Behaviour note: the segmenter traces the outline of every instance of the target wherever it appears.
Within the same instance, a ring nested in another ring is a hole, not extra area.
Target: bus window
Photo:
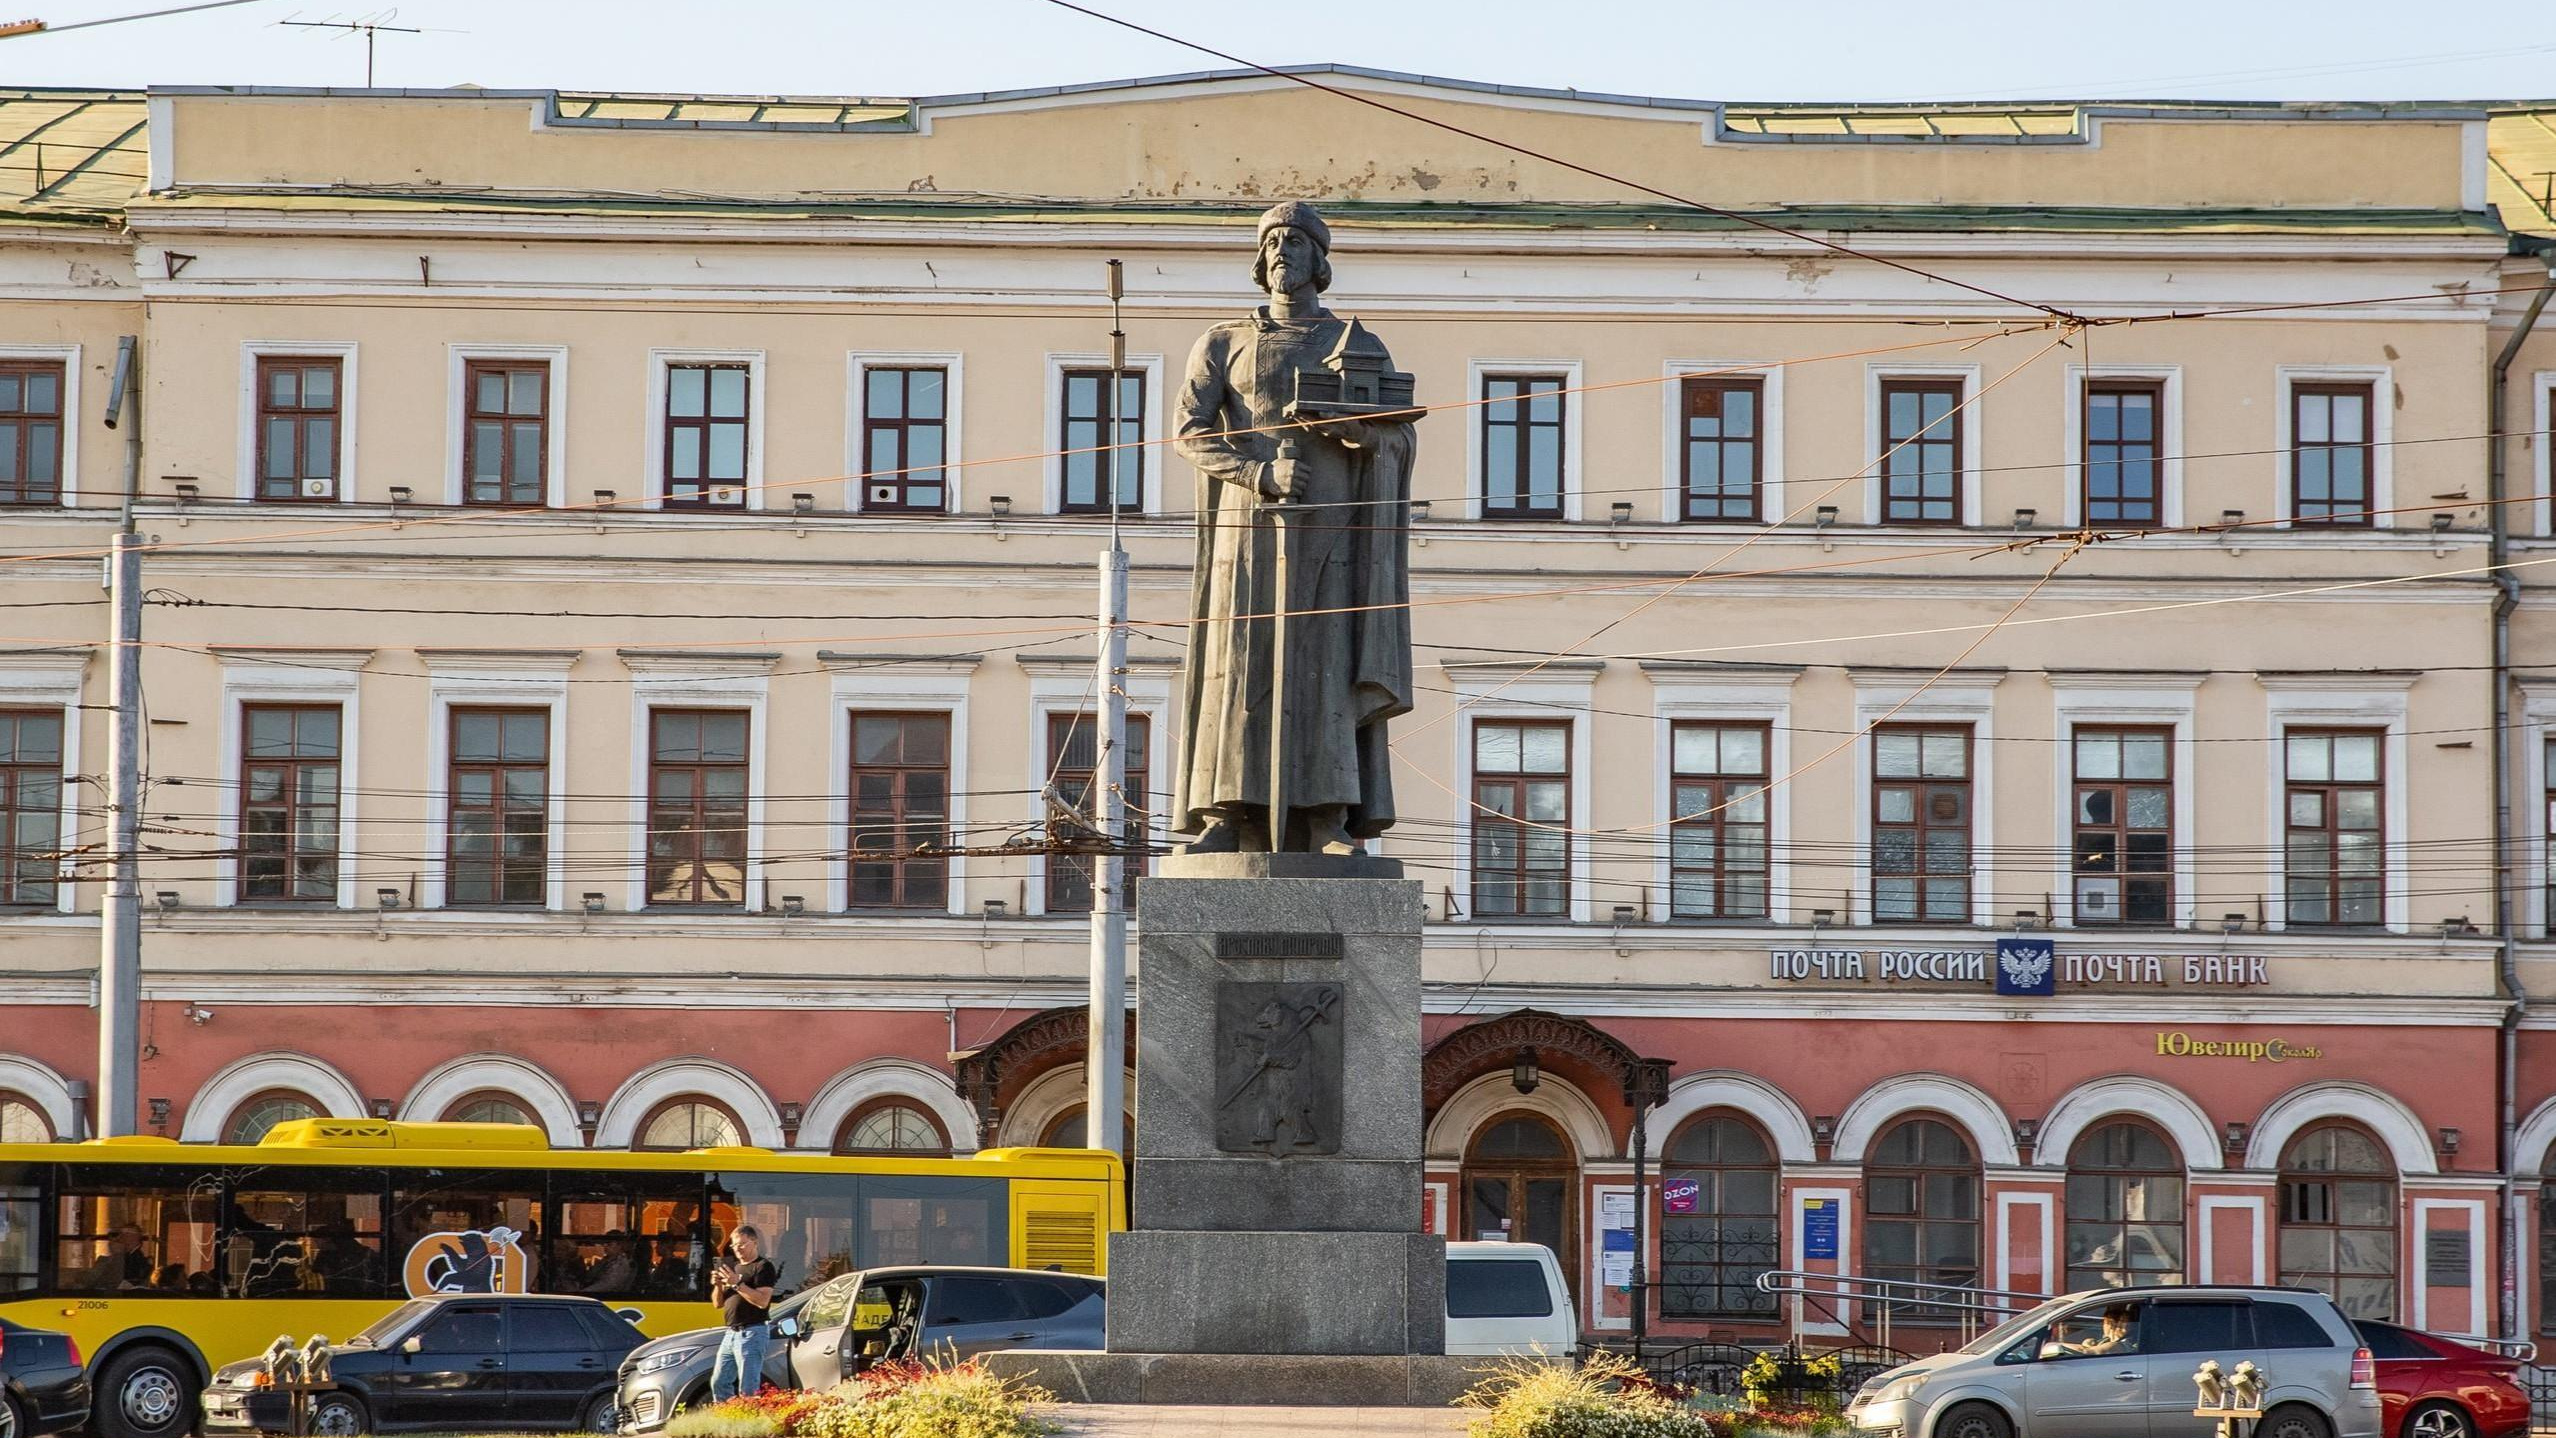
[[[206,1293],[215,1283],[218,1181],[201,1169],[117,1164],[66,1165],[60,1172],[53,1288],[66,1292],[125,1292]]]
[[[865,1180],[850,1174],[729,1173],[715,1175],[712,1196],[715,1241],[723,1245],[739,1222],[753,1224],[763,1237],[763,1254],[779,1267],[778,1295],[784,1295],[852,1270],[856,1248],[856,1186]]]
[[[393,1291],[382,1256],[384,1172],[378,1169],[271,1166],[233,1170],[221,1233],[221,1290],[225,1295],[253,1297],[304,1296],[380,1298]]]
[[[703,1219],[703,1176],[696,1172],[559,1170],[549,1173],[549,1255],[538,1277],[538,1291],[580,1294],[606,1299],[706,1299],[708,1240]]]
[[[17,1296],[32,1293],[38,1286],[38,1259],[42,1201],[39,1171],[32,1165],[0,1165],[0,1296]]]
[[[389,1253],[394,1257],[394,1289],[411,1297],[434,1292],[513,1293],[536,1291],[542,1238],[543,1174],[537,1171],[394,1169]]]
[[[860,1264],[865,1267],[905,1264],[1007,1265],[1009,1261],[1008,1185],[1004,1180],[944,1177],[862,1175],[858,1180],[861,1203]]]

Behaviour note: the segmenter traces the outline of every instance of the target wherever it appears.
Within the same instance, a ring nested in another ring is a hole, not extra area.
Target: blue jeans
[[[715,1357],[711,1383],[711,1398],[715,1402],[742,1395],[750,1396],[759,1392],[764,1384],[764,1368],[769,1338],[768,1325],[757,1323],[748,1327],[725,1329]]]

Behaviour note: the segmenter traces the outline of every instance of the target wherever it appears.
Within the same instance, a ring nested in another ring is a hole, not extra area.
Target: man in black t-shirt
[[[775,1265],[760,1255],[760,1232],[750,1224],[740,1224],[729,1237],[732,1256],[722,1256],[714,1267],[711,1286],[712,1300],[722,1309],[725,1329],[713,1367],[711,1395],[714,1402],[761,1391],[768,1338],[767,1316],[779,1275]]]

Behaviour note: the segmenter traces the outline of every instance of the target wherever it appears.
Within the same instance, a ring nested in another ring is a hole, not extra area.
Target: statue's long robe
[[[1286,800],[1291,809],[1346,804],[1351,835],[1372,838],[1396,820],[1385,722],[1410,710],[1412,693],[1407,536],[1413,433],[1409,423],[1371,423],[1372,443],[1355,447],[1311,433],[1295,440],[1304,487],[1288,522],[1289,594],[1276,595],[1272,528],[1257,490],[1261,474],[1278,452],[1277,435],[1224,433],[1281,423],[1298,371],[1320,369],[1347,324],[1324,311],[1309,319],[1274,319],[1263,306],[1252,318],[1213,326],[1196,344],[1175,403],[1178,449],[1197,469],[1197,546],[1172,828],[1196,833],[1211,809],[1268,804],[1274,611],[1287,609]]]

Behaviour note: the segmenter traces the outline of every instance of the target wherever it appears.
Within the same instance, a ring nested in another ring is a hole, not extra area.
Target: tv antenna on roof
[[[416,27],[403,27],[388,23],[397,18],[398,10],[392,9],[373,16],[352,20],[332,19],[317,21],[288,18],[276,23],[301,28],[325,28],[363,36],[365,48],[365,88],[373,88],[375,81],[375,49],[377,35],[381,33],[408,34],[424,34],[426,30]]]

